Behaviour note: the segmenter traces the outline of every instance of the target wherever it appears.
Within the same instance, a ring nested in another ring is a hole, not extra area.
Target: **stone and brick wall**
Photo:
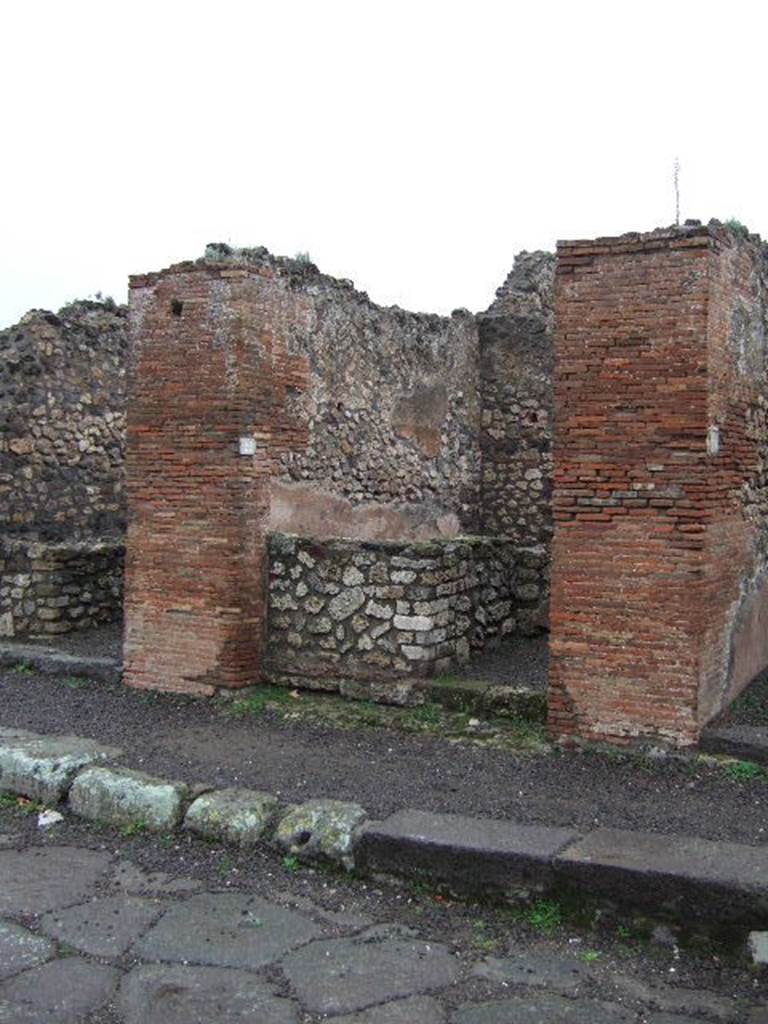
[[[235,250],[220,245],[207,247],[208,262],[248,266],[260,288],[262,303],[279,311],[283,343],[291,357],[301,360],[306,372],[300,386],[289,387],[285,397],[287,412],[305,429],[304,443],[279,451],[271,488],[271,528],[304,535],[426,539],[434,535],[453,535],[476,518],[480,478],[478,345],[475,318],[465,310],[448,317],[410,313],[396,307],[379,307],[347,281],[322,275],[312,263],[275,257],[263,249]]]
[[[259,678],[265,645],[265,534],[276,526],[326,535],[401,536],[455,532],[463,515],[475,514],[479,474],[476,330],[468,313],[444,319],[379,309],[347,283],[323,277],[310,263],[272,258],[265,250],[237,250],[213,245],[202,260],[131,280],[130,392],[126,478],[131,510],[126,571],[125,677],[129,684],[206,694],[218,686],[242,686]],[[253,447],[253,454],[238,453],[242,437]]]
[[[760,468],[764,460],[765,323],[761,277],[765,254],[756,240],[716,226],[683,228],[559,245],[556,293],[557,334],[555,372],[556,429],[550,680],[550,724],[559,736],[617,740],[647,737],[694,743],[701,728],[767,659],[765,642],[756,638],[756,624],[766,620],[759,582],[763,573],[766,525]],[[752,641],[750,666],[735,670],[746,647],[733,625],[740,622]],[[752,594],[753,614],[743,607]]]
[[[21,636],[53,636],[117,620],[122,616],[122,584],[124,547],[117,541],[48,543],[6,538],[0,541],[0,637],[9,638]]]
[[[269,541],[270,565],[267,677],[277,682],[293,682],[333,690],[349,679],[396,680],[398,676],[429,676],[449,671],[468,660],[471,653],[513,633],[535,633],[546,621],[541,606],[547,591],[548,563],[544,547],[521,548],[504,539],[468,537],[419,543],[387,541],[329,540],[272,534]]]
[[[124,384],[127,337],[127,310],[110,302],[82,301],[62,308],[58,314],[34,309],[14,326],[0,332],[0,535],[59,541],[98,536],[121,536],[125,525],[123,478],[125,397]]]
[[[551,499],[552,458],[551,453],[553,379],[553,290],[555,259],[551,253],[537,252],[517,255],[513,269],[488,310],[478,316],[481,388],[481,487],[477,526],[483,533],[507,535],[522,544],[541,543],[549,546],[552,532]]]

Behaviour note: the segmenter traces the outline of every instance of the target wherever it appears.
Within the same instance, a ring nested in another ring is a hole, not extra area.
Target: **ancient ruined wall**
[[[470,653],[514,632],[532,633],[541,626],[541,601],[547,585],[547,558],[543,547],[522,548],[500,539],[475,537],[417,543],[391,541],[325,540],[273,534],[269,540],[270,566],[267,677],[277,682],[301,683],[319,688],[344,691],[350,680],[396,681],[402,676],[431,676],[449,671],[468,660]]]
[[[124,528],[123,465],[124,433],[124,368],[127,338],[126,310],[111,303],[84,301],[62,308],[58,314],[36,310],[27,314],[17,325],[0,332],[0,534],[39,540],[61,540],[108,535],[119,536]]]
[[[478,526],[484,533],[509,535],[519,544],[550,543],[552,531],[551,496],[552,371],[553,367],[553,288],[555,257],[551,253],[537,252],[517,255],[513,269],[488,310],[478,316],[480,356],[482,422],[481,441],[482,473]]]
[[[713,510],[706,529],[707,576],[704,591],[704,630],[699,718],[702,725],[720,711],[768,664],[768,497],[768,427],[765,416],[768,405],[767,357],[768,337],[768,251],[757,238],[739,230],[725,233],[720,229],[713,233],[713,263],[710,277],[708,351],[709,361],[708,429],[717,431],[718,453],[711,458],[707,493]]]
[[[0,539],[0,637],[51,636],[91,627],[120,618],[122,610],[123,545],[114,540],[58,543],[30,542],[25,539]]]
[[[743,599],[761,573],[760,536],[764,527],[759,471],[764,435],[758,424],[764,339],[756,243],[719,227],[692,226],[593,242],[561,243],[558,249],[556,369],[555,512],[551,622],[550,723],[557,734],[618,740],[649,735],[689,744],[736,687],[733,667],[744,647],[733,631]]]
[[[346,283],[322,277],[310,263],[272,258],[265,250],[233,250],[214,245],[203,260],[131,280],[132,336],[127,478],[131,509],[126,576],[126,678],[130,684],[206,693],[216,686],[240,686],[259,677],[265,642],[265,531],[276,524],[306,533],[312,525],[325,536],[455,533],[462,515],[475,513],[478,475],[477,343],[473,318],[464,314],[446,319],[378,309]],[[254,448],[239,449],[243,438]]]
[[[263,249],[233,251],[224,246],[210,246],[208,257],[241,262],[268,272],[269,302],[303,310],[288,326],[285,340],[289,353],[307,360],[307,387],[287,394],[289,412],[307,428],[306,445],[281,452],[271,491],[271,525],[275,529],[315,536],[418,538],[454,534],[476,517],[480,473],[477,333],[473,316],[462,310],[447,318],[376,306],[350,283],[322,275],[313,264],[275,258]]]

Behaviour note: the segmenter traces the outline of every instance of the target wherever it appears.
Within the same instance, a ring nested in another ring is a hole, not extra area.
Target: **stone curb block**
[[[519,898],[565,886],[576,887],[588,894],[658,911],[762,927],[768,925],[768,846],[755,846],[644,832],[598,829],[580,837],[574,830],[410,810],[399,811],[384,821],[366,821],[366,811],[356,804],[332,800],[313,800],[286,808],[280,817],[277,799],[269,794],[246,790],[204,791],[123,768],[90,767],[79,770],[69,790],[69,807],[74,813],[91,820],[117,825],[139,824],[163,831],[178,828],[188,804],[199,805],[190,822],[205,822],[211,837],[241,843],[257,838],[239,827],[238,815],[245,806],[251,814],[260,809],[267,819],[258,837],[266,840],[276,819],[275,845],[305,861],[325,860],[367,872],[424,876],[470,892],[492,892]],[[31,744],[65,742],[103,751],[94,741],[71,737],[44,737],[18,729],[0,729],[0,746],[12,750]],[[36,783],[33,766],[26,763],[12,779],[3,778],[0,789],[24,795]]]
[[[348,870],[355,869],[357,830],[367,818],[367,812],[358,804],[326,799],[310,800],[298,806],[292,806],[281,818],[275,832],[274,841],[277,846],[301,860],[320,860],[340,864]]]
[[[721,921],[768,920],[768,848],[681,836],[667,836],[654,833],[598,829],[554,857],[555,870],[560,879],[594,895],[606,896],[679,914],[716,918]]]
[[[277,798],[268,793],[241,788],[210,791],[196,798],[189,807],[184,819],[183,828],[208,839],[229,842],[243,847],[254,846],[267,835],[277,816],[279,805]]]
[[[189,787],[182,783],[168,781],[128,769],[95,767],[84,769],[75,779],[70,790],[69,803],[75,813],[90,820],[117,825],[143,825],[151,829],[160,831],[173,830],[180,824],[190,793]]]
[[[82,657],[31,644],[7,643],[0,643],[0,667],[12,667],[19,664],[29,665],[44,675],[65,675],[90,678],[107,683],[119,683],[122,677],[122,665],[117,659],[108,657]]]
[[[370,822],[362,827],[357,854],[358,866],[366,870],[397,874],[415,872],[448,883],[466,891],[480,891],[522,896],[552,888],[555,878],[553,863],[556,854],[580,837],[573,830],[540,826],[525,826],[508,822],[410,810],[404,810],[389,817],[383,822]]]
[[[65,797],[78,771],[95,762],[114,760],[120,757],[123,752],[118,748],[99,744],[92,740],[71,736],[40,736],[20,730],[0,729],[0,791],[8,791],[48,804],[56,804]]]
[[[743,760],[768,765],[768,726],[751,726],[736,725],[732,726],[705,729],[700,737],[699,750],[709,753],[725,755]]]

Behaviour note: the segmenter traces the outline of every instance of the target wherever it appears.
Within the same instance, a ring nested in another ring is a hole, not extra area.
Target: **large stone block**
[[[357,804],[333,800],[311,800],[290,810],[280,821],[275,833],[275,842],[286,851],[304,860],[324,860],[338,863],[351,870],[354,866],[354,842],[355,832],[367,816],[365,810]]]
[[[184,783],[166,781],[143,773],[126,769],[87,768],[76,777],[70,790],[69,801],[74,812],[90,820],[116,825],[138,825],[160,831],[174,829],[180,823],[189,793],[188,787]]]
[[[278,800],[270,794],[246,789],[226,789],[203,794],[190,805],[184,820],[184,828],[206,838],[231,842],[241,846],[252,846],[264,837],[275,818],[278,808]]]
[[[0,791],[16,793],[44,803],[56,803],[65,797],[77,772],[89,764],[117,759],[123,752],[118,748],[100,744],[92,740],[71,736],[40,736],[18,730],[0,729]]]

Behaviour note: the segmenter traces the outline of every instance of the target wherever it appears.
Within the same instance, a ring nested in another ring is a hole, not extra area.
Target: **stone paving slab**
[[[554,992],[565,995],[575,995],[584,988],[591,975],[586,965],[575,958],[524,951],[513,957],[503,958],[490,957],[472,969],[472,976],[504,984],[546,988]]]
[[[35,935],[27,929],[8,921],[0,921],[0,981],[43,963],[54,955],[54,946],[49,940]]]
[[[296,1008],[290,1000],[276,996],[271,986],[244,971],[212,967],[145,965],[134,969],[124,979],[121,985],[117,1004],[126,1024],[299,1024]]]
[[[768,764],[768,726],[732,725],[708,728],[703,731],[699,744],[699,749],[706,752],[725,755],[747,761]]]
[[[669,1013],[702,1015],[725,1024],[729,1024],[738,1016],[738,1009],[733,1000],[713,993],[694,989],[655,984],[650,985],[640,979],[630,975],[617,974],[612,978],[613,985],[622,996],[644,1003],[654,1010]]]
[[[445,1024],[446,1018],[445,1013],[439,1003],[431,997],[426,996],[399,1000],[373,1007],[358,1013],[333,1018],[333,1024]]]
[[[585,891],[659,909],[728,921],[748,917],[755,920],[768,919],[768,848],[704,840],[694,837],[666,836],[653,833],[598,829],[557,855],[555,863],[559,877]]]
[[[4,730],[0,731],[0,790],[15,793],[49,804],[56,804],[65,797],[75,775],[81,769],[93,763],[114,760],[122,755],[120,748],[100,744],[92,740],[73,736],[41,736],[18,730]]]
[[[133,895],[165,896],[170,895],[188,895],[199,891],[205,887],[199,880],[186,876],[173,876],[161,871],[147,871],[130,861],[122,860],[115,865],[112,880],[120,890]]]
[[[102,1006],[111,998],[119,979],[119,972],[111,967],[93,963],[74,957],[66,957],[33,969],[0,984],[0,1024],[66,1024],[79,1024],[85,1016]]]
[[[128,769],[91,767],[84,770],[74,779],[69,796],[70,804],[75,813],[89,820],[118,825],[142,824],[153,830],[166,831],[175,829],[180,823],[190,788],[183,783],[166,780]]]
[[[506,893],[518,889],[542,889],[551,885],[554,879],[552,859],[568,844],[578,839],[578,834],[571,829],[517,825],[511,822],[406,810],[392,815],[383,822],[367,822],[361,831],[357,859],[362,868],[404,875],[416,871],[469,890],[476,889],[481,885],[485,893],[494,890]]]
[[[125,896],[120,896],[91,900],[86,903],[66,909],[50,912],[41,919],[40,927],[44,933],[84,953],[106,959],[118,957],[128,949],[160,915],[164,908],[163,904],[154,900]]]
[[[678,1014],[662,1013],[651,1013],[644,1018],[646,1024],[701,1024],[701,1017],[682,1016]]]
[[[318,936],[322,931],[315,923],[302,915],[267,902],[257,896],[234,893],[205,893],[188,899],[167,911],[163,916],[134,947],[134,952],[145,959],[239,968],[258,968],[272,963],[289,950]]]
[[[450,985],[459,971],[459,964],[445,946],[395,934],[387,934],[380,929],[374,929],[359,937],[314,942],[290,954],[283,960],[282,965],[303,1008],[313,1013],[332,1016],[361,1010],[386,1001],[422,994]]]
[[[0,915],[20,915],[37,914],[78,903],[90,895],[94,887],[108,872],[112,859],[109,853],[75,847],[59,846],[21,851],[10,849],[0,849]]]
[[[535,995],[522,995],[462,1008],[451,1017],[451,1024],[636,1024],[637,1018],[636,1014],[617,1005],[589,1000],[576,1000],[549,993],[539,993]]]

